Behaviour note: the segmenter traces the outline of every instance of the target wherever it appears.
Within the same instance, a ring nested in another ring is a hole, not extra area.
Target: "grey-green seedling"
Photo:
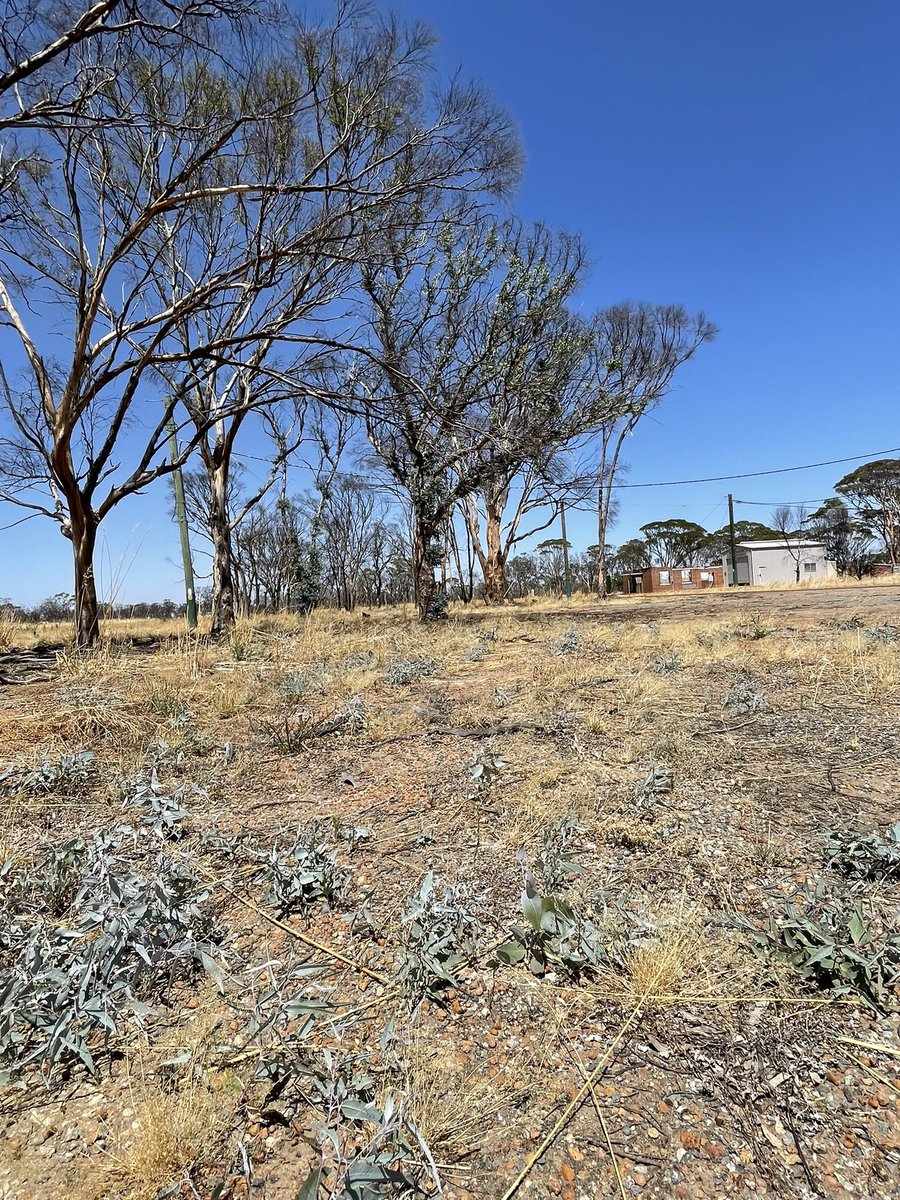
[[[314,822],[305,828],[299,829],[292,845],[282,849],[276,843],[269,852],[256,881],[268,885],[268,897],[282,916],[295,912],[306,913],[316,903],[323,902],[330,907],[336,907],[345,901],[352,872],[350,868],[338,863],[336,853],[330,849],[318,823]]]
[[[840,895],[829,895],[820,884],[809,896],[805,907],[789,904],[760,931],[749,926],[755,949],[762,957],[787,965],[805,982],[834,996],[857,995],[875,1009],[884,1007],[889,992],[900,980],[900,932],[884,927],[871,910]]]
[[[471,786],[468,798],[475,799],[488,791],[501,774],[505,765],[504,761],[495,753],[491,750],[485,750],[475,755],[468,765]]]
[[[91,776],[95,755],[89,751],[80,751],[74,754],[64,754],[54,759],[43,754],[36,768],[9,767],[0,774],[0,784],[8,791],[47,795],[71,796],[83,791]]]
[[[848,878],[859,881],[887,882],[900,879],[900,822],[890,827],[885,835],[875,831],[861,836],[849,831],[833,831],[827,835],[826,847],[829,863],[838,869]]]
[[[433,874],[430,870],[425,876],[418,892],[411,900],[401,919],[403,934],[403,956],[398,977],[411,999],[417,1001],[424,996],[436,997],[441,990],[456,983],[455,972],[464,961],[475,953],[484,928],[471,906],[470,898],[462,888],[445,887],[441,892],[436,888]]]
[[[581,875],[584,871],[584,867],[578,860],[579,851],[575,843],[578,836],[586,832],[586,827],[571,814],[544,831],[541,852],[536,864],[541,876],[546,890],[552,893],[564,887],[570,875]]]
[[[757,686],[749,676],[742,676],[737,678],[723,699],[723,706],[727,712],[735,716],[746,715],[757,712],[765,711],[768,707],[766,696]]]
[[[670,793],[674,786],[674,773],[672,768],[655,762],[651,755],[649,771],[636,797],[636,806],[645,819],[651,819],[659,807],[661,796]]]
[[[394,685],[405,685],[434,676],[437,672],[437,664],[430,658],[425,656],[416,659],[408,660],[395,660],[390,666],[384,676],[385,682]]]
[[[553,652],[555,656],[563,656],[576,655],[581,651],[583,640],[581,632],[574,629],[568,631],[557,645],[554,647]]]
[[[92,1072],[97,1049],[118,1033],[123,1019],[140,1021],[174,981],[204,967],[214,978],[219,976],[219,933],[209,905],[210,892],[186,865],[159,849],[148,870],[140,870],[122,852],[133,850],[142,833],[124,825],[49,849],[44,859],[14,870],[5,866],[0,914],[0,1067],[7,1078],[35,1065],[47,1073],[62,1059],[77,1058]],[[51,881],[50,906],[44,903],[46,881]]]
[[[531,973],[538,976],[555,969],[574,979],[599,967],[608,960],[600,930],[575,907],[554,895],[541,895],[529,874],[521,898],[521,910],[526,924],[512,926],[510,939],[496,950],[494,965],[509,965],[523,962]]]

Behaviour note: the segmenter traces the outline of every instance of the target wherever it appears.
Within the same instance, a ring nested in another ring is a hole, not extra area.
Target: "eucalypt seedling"
[[[873,914],[858,903],[849,906],[845,897],[827,895],[820,885],[809,898],[811,902],[805,910],[790,904],[777,920],[772,918],[764,930],[752,930],[756,951],[765,957],[787,965],[808,983],[835,996],[856,994],[876,1010],[883,1007],[887,992],[900,982],[900,932],[885,929]]]
[[[857,835],[849,831],[833,832],[827,836],[827,852],[830,864],[836,867],[848,878],[860,881],[886,882],[900,879],[900,821],[888,829],[886,836],[874,831],[864,835]]]
[[[602,965],[608,959],[599,932],[593,924],[579,913],[576,908],[557,896],[539,894],[532,878],[528,874],[521,899],[521,909],[525,924],[511,926],[512,937],[495,951],[495,965],[510,965],[523,962],[534,975],[540,976],[553,969],[559,969],[568,976],[575,978]]]
[[[404,955],[398,977],[412,998],[418,999],[425,995],[435,998],[442,989],[456,984],[455,972],[469,958],[475,955],[482,928],[480,921],[466,905],[466,896],[460,889],[444,888],[442,896],[435,888],[433,873],[428,871],[417,894],[413,897],[402,919],[405,928]]]
[[[487,792],[500,775],[505,765],[504,761],[490,749],[476,755],[469,763],[469,777],[471,784],[468,799],[475,799]]]

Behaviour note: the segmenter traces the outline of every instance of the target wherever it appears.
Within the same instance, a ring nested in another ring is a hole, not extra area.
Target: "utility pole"
[[[198,613],[188,528],[185,507],[184,488],[181,467],[173,471],[173,484],[176,519],[179,527],[184,576],[186,603],[186,615],[188,628],[192,630],[196,628],[198,623]],[[171,413],[167,424],[171,457],[173,462],[177,461],[178,455],[177,432],[174,417]]]
[[[564,569],[564,585],[566,597],[571,600],[572,594],[572,589],[566,527],[565,508],[565,503],[561,500],[560,505],[561,532]]]
[[[729,533],[732,573],[732,586],[738,586],[737,562],[736,557],[736,542],[734,516],[733,498],[732,494],[728,494],[729,528]]]

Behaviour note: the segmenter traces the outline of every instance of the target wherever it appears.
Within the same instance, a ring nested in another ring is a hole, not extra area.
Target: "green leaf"
[[[317,1200],[322,1172],[322,1167],[317,1167],[311,1171],[295,1196],[295,1200]]]

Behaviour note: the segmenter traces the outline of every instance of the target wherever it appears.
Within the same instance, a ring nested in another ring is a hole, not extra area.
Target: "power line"
[[[801,471],[826,466],[852,462],[900,452],[900,446],[866,454],[783,468],[711,477],[643,483],[621,483],[609,485],[614,489],[627,489],[676,486],[751,478]]]
[[[735,498],[733,503],[737,504],[770,507],[791,506],[821,504],[825,503],[825,499],[782,501],[754,501],[742,500]]]

